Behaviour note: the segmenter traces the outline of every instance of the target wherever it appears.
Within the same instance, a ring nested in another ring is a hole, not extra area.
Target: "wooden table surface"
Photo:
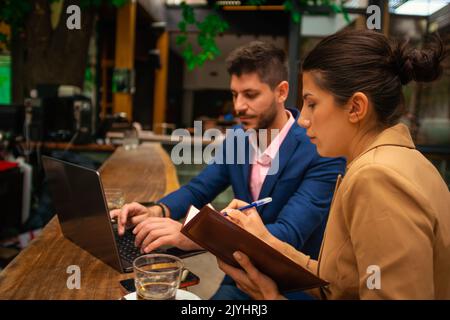
[[[118,299],[126,293],[119,284],[119,280],[131,278],[133,274],[122,274],[102,262],[63,237],[56,217],[49,222],[40,235],[9,264],[0,274],[0,299]],[[102,180],[105,187],[119,187],[124,190],[126,201],[133,201],[156,200],[165,194],[178,188],[178,181],[175,169],[168,155],[159,144],[142,144],[138,149],[125,151],[121,146],[107,160],[100,169]],[[80,266],[81,276],[81,289],[68,289],[67,284],[68,279],[71,274],[67,273],[67,268],[72,265]]]
[[[40,148],[56,150],[84,151],[107,152],[113,152],[117,147],[111,144],[104,144],[102,145],[94,143],[84,144],[70,144],[70,146],[68,142],[44,142],[30,141],[30,143],[22,142],[21,145],[24,148]]]

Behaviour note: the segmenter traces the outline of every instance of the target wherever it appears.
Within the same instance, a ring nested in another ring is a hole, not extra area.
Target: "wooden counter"
[[[115,145],[107,144],[102,145],[93,143],[87,144],[70,144],[67,142],[40,142],[32,141],[28,144],[22,141],[21,146],[25,149],[30,148],[34,149],[39,148],[54,150],[60,150],[79,151],[102,152],[111,152],[115,151],[116,147]]]
[[[8,265],[0,274],[0,299],[118,299],[126,293],[119,284],[119,280],[130,278],[133,274],[121,274],[63,237],[56,217],[50,221],[41,234]],[[168,155],[159,144],[143,144],[138,149],[125,151],[122,147],[118,148],[100,169],[102,180],[105,187],[121,187],[124,191],[127,202],[134,201],[155,200],[179,187],[175,169]],[[81,273],[81,289],[68,289],[67,282],[69,275],[66,268],[71,265],[76,265],[80,267]]]

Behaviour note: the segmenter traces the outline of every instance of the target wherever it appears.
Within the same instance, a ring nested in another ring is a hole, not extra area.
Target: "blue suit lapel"
[[[247,199],[241,199],[247,202],[251,202],[253,201],[252,196],[250,190],[249,184],[250,168],[251,170],[250,161],[251,161],[249,153],[249,147],[250,149],[248,136],[246,136],[245,141],[245,149],[246,147],[245,154],[245,162],[242,166],[242,170],[244,186],[246,191]]]

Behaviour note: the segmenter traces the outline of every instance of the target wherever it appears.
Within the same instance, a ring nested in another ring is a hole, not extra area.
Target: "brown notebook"
[[[193,241],[225,262],[236,267],[240,267],[231,254],[236,251],[240,251],[248,255],[255,267],[262,272],[274,280],[277,284],[280,292],[303,290],[323,286],[328,283],[321,279],[266,243],[234,223],[230,221],[220,213],[209,206],[203,207],[199,212],[195,207],[191,206],[185,224],[181,230],[181,232]]]

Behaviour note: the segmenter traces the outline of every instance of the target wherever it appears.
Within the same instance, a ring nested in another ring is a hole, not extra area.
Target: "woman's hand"
[[[246,255],[240,252],[235,252],[233,255],[236,260],[244,270],[233,267],[218,259],[218,267],[235,280],[237,287],[248,294],[254,299],[259,300],[266,300],[285,299],[279,292],[276,283],[271,279],[257,270]]]
[[[230,220],[232,221],[260,239],[266,242],[270,242],[273,237],[267,229],[264,224],[255,208],[251,208],[246,210],[243,212],[235,209],[249,204],[241,200],[233,199],[230,203],[222,212],[226,212]]]

